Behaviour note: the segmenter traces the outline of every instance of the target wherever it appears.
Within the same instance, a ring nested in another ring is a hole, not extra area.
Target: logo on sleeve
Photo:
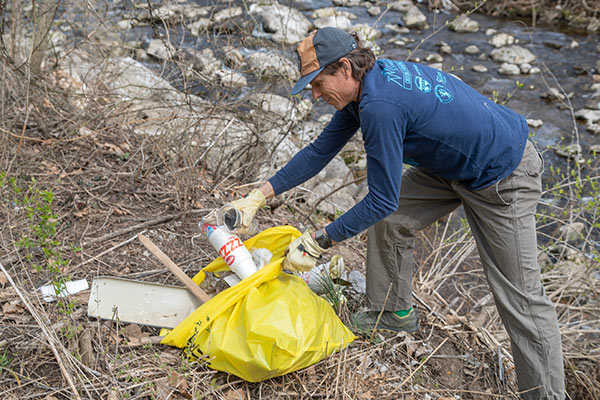
[[[446,104],[451,102],[453,99],[453,95],[447,88],[442,85],[436,85],[435,88],[435,94],[437,98],[442,104]]]
[[[430,82],[420,76],[416,76],[415,79],[415,86],[424,93],[428,93],[432,90],[432,86]]]

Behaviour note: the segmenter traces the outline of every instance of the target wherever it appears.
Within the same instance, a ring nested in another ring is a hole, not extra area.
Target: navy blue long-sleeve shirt
[[[507,108],[496,104],[460,80],[448,74],[421,64],[382,59],[364,76],[360,100],[349,104],[343,109],[336,112],[330,122],[316,140],[299,152],[269,180],[277,195],[308,180],[322,170],[360,128],[362,132],[367,159],[368,194],[352,208],[326,227],[327,234],[335,241],[340,241],[357,234],[395,211],[398,206],[403,163],[411,164],[449,180],[457,180],[473,190],[482,189],[508,176],[520,163],[528,133],[525,118]]]

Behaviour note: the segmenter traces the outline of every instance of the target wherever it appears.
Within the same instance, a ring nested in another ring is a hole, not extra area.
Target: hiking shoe
[[[384,311],[381,316],[377,325],[377,330],[389,331],[395,334],[402,331],[407,332],[416,332],[419,328],[419,319],[416,311],[412,309],[407,316],[401,317],[390,311]],[[376,324],[380,311],[357,312],[351,316],[351,327],[360,333],[370,333]]]

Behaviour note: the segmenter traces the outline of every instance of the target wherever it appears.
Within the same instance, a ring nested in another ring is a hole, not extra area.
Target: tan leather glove
[[[314,239],[311,231],[306,231],[289,245],[286,251],[286,256],[282,264],[282,268],[292,271],[306,272],[314,268],[318,259],[325,251]]]
[[[263,208],[266,204],[266,200],[262,192],[258,189],[254,189],[245,196],[222,207],[221,210],[224,216],[226,226],[231,230],[237,233],[248,234],[253,234],[255,229],[252,224],[252,221],[258,209]]]

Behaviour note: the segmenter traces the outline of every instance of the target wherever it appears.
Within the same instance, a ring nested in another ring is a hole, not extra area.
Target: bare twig
[[[73,378],[66,368],[59,352],[55,344],[56,339],[54,337],[47,328],[49,324],[48,322],[44,322],[36,310],[23,295],[6,269],[0,263],[0,268],[11,285],[15,290],[17,294],[37,323],[44,334],[60,368],[62,374],[72,391],[75,399],[81,400],[81,397],[74,384]]]

